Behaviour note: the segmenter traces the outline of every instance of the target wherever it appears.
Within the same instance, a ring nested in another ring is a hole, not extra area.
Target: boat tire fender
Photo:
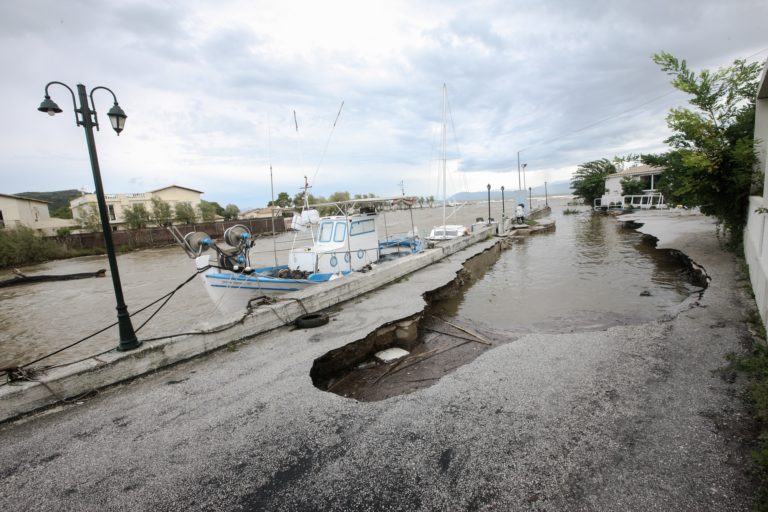
[[[299,317],[294,322],[297,327],[302,328],[313,328],[321,326],[326,324],[329,322],[329,318],[327,314],[323,313],[309,313],[311,314],[306,314]]]

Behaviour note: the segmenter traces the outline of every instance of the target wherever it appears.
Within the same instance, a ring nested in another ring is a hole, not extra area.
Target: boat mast
[[[447,198],[446,193],[446,189],[447,173],[446,175],[447,145],[447,87],[444,82],[443,89],[443,100],[442,123],[442,155],[443,189],[443,209],[442,213],[443,221],[443,234],[445,237],[446,229],[446,204]]]
[[[271,221],[273,245],[273,250],[275,266],[278,266],[277,250],[276,245],[275,220],[275,208],[274,191],[273,172],[271,158],[271,131],[269,121],[269,117],[267,121],[268,137],[268,146],[269,162],[270,174],[271,196]]]

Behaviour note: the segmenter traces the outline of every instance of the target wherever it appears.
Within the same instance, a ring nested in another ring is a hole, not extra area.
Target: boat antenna
[[[316,168],[315,172],[313,176],[312,182],[314,185],[319,169],[323,162],[333,134],[341,114],[344,105],[344,101],[342,101],[336,117],[333,123],[332,127],[330,131],[324,148],[319,162]]]

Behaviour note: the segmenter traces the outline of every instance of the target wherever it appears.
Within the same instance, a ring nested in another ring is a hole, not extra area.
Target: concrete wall
[[[764,181],[764,188],[762,196],[751,196],[749,206],[748,221],[744,236],[744,255],[749,268],[749,275],[759,311],[764,324],[768,328],[768,235],[768,214],[755,212],[759,208],[768,208],[768,181]],[[768,124],[768,81],[767,77],[768,65],[763,70],[758,91],[756,103],[755,138],[755,144],[759,159],[759,168],[764,174],[764,180],[768,180]]]

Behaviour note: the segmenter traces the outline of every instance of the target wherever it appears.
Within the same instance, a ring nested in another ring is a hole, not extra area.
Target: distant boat
[[[431,241],[442,241],[457,238],[469,234],[469,229],[462,225],[448,225],[446,221],[446,206],[457,206],[455,202],[448,203],[446,191],[447,171],[447,122],[448,112],[447,87],[444,83],[443,88],[443,101],[441,142],[442,182],[443,198],[442,221],[442,225],[433,227],[427,239]]]

